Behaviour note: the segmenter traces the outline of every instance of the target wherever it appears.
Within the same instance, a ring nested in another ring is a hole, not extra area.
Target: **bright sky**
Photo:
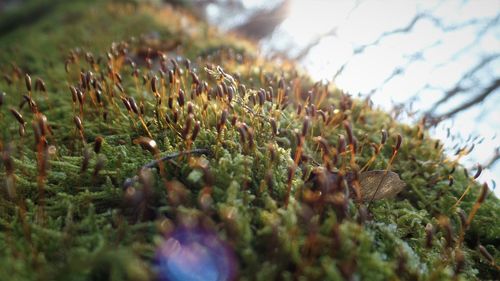
[[[353,57],[353,51],[360,46],[374,42],[385,32],[407,26],[418,13],[427,12],[440,20],[441,25],[448,27],[475,20],[491,19],[500,15],[500,0],[494,0],[395,1],[382,0],[337,1],[321,0],[291,0],[292,4],[289,16],[272,36],[261,43],[265,53],[275,50],[287,52],[293,57],[312,40],[332,30],[331,35],[322,38],[301,62],[315,79],[330,79],[345,62],[350,61],[341,76],[337,76],[336,85],[352,94],[374,92],[372,100],[377,105],[390,110],[393,104],[414,100],[413,108],[420,111],[425,110],[442,96],[444,91],[452,88],[463,74],[479,62],[484,54],[499,54],[497,58],[475,76],[480,81],[489,81],[500,76],[500,23],[498,19],[481,37],[477,36],[484,24],[468,25],[445,31],[428,18],[417,22],[411,32],[386,36],[374,46],[366,48],[362,54]],[[450,121],[443,122],[431,133],[445,142],[446,147],[452,148],[459,140],[446,137],[447,128],[451,129],[452,135],[460,136],[465,141],[469,135],[484,137],[483,143],[476,145],[474,150],[462,163],[471,169],[477,163],[485,163],[493,154],[494,149],[500,146],[500,93],[496,92],[481,105],[463,112]],[[478,180],[487,182],[492,187],[492,179],[500,185],[500,160],[489,170],[485,170]],[[471,92],[460,95],[438,109],[443,112],[468,100]],[[277,1],[244,0],[245,7],[250,9]],[[396,68],[405,69],[402,74],[387,80]],[[500,187],[494,190],[500,198]]]

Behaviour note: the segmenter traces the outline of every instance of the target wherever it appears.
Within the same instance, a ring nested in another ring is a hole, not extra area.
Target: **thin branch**
[[[492,20],[490,19],[484,20],[474,19],[467,21],[454,25],[446,25],[439,19],[427,12],[425,13],[420,13],[414,16],[413,18],[406,26],[389,31],[383,33],[375,40],[370,43],[362,45],[354,49],[354,54],[359,54],[363,52],[366,48],[377,45],[385,38],[393,35],[409,33],[416,25],[420,20],[426,19],[432,22],[444,32],[448,32],[460,29],[465,27],[480,24],[478,23],[488,22],[488,25],[498,20],[498,16]]]
[[[397,77],[405,74],[406,71],[414,62],[423,60],[423,52],[429,48],[431,48],[436,45],[434,44],[425,48],[419,52],[417,52],[408,57],[405,64],[404,65],[395,67],[389,76],[387,76],[381,84],[367,92],[367,96],[371,96],[377,92],[379,90],[386,85],[392,80]]]
[[[407,33],[411,31],[417,23],[419,21],[423,18],[425,18],[425,14],[417,14],[406,26],[382,33],[378,38],[370,43],[362,45],[354,49],[353,53],[354,55],[362,53],[366,48],[377,45],[386,37],[398,34]]]
[[[179,157],[183,155],[201,155],[203,154],[208,155],[212,155],[212,152],[208,149],[202,148],[200,149],[196,149],[184,151],[180,151],[169,154],[166,155],[158,159],[152,161],[142,166],[141,166],[140,170],[149,169],[156,167],[160,162],[168,161]],[[124,181],[124,187],[130,186],[132,185],[139,180],[139,176],[135,175],[134,177],[128,178]]]
[[[447,119],[454,116],[456,114],[471,107],[472,106],[477,104],[481,102],[487,97],[500,87],[500,78],[498,78],[495,80],[479,94],[475,97],[469,101],[468,101],[457,107],[445,113],[440,115],[438,117],[434,117],[438,120],[442,120]]]
[[[475,40],[457,52],[451,57],[449,61],[442,63],[437,65],[436,68],[438,68],[444,65],[450,61],[455,61],[463,54],[470,50],[471,48],[476,47],[481,39],[491,28],[495,28],[500,20],[500,12],[497,16],[486,21],[486,23],[476,34]]]
[[[403,34],[411,32],[412,30],[420,20],[425,19],[429,20],[432,22],[444,32],[448,32],[460,29],[469,26],[476,25],[484,23],[486,25],[477,33],[477,38],[481,38],[490,28],[496,26],[496,24],[500,19],[500,14],[493,18],[481,19],[474,19],[467,21],[454,25],[444,25],[441,20],[430,14],[430,12],[417,14],[406,26],[382,33],[378,38],[370,43],[364,44],[354,49],[352,57],[353,57],[362,53],[369,47],[378,45],[382,42],[384,38],[399,34]],[[340,76],[348,65],[350,61],[347,61],[339,68],[333,78],[334,81],[339,76]],[[461,52],[465,51],[469,48],[476,45],[476,39],[474,42],[464,48],[458,53],[453,56],[459,56]]]
[[[497,147],[495,150],[494,154],[491,159],[487,161],[484,165],[481,165],[485,168],[489,168],[493,167],[498,160],[500,160],[500,147]]]
[[[309,54],[310,50],[319,44],[323,38],[330,36],[335,36],[337,35],[338,27],[336,26],[331,29],[317,36],[311,40],[309,42],[293,59],[299,61],[297,60],[302,60],[303,58]],[[355,11],[355,10],[364,2],[360,0],[356,0],[353,6],[349,11],[347,14],[346,19],[349,19],[350,17]]]
[[[336,27],[333,28],[326,32],[321,34],[315,38],[309,41],[309,43],[292,59],[297,60],[301,60],[310,53],[311,49],[318,45],[321,41],[323,39],[326,37],[331,36],[336,36],[338,28]]]
[[[184,151],[180,151],[169,154],[162,157],[156,160],[154,160],[142,166],[142,169],[154,168],[156,166],[161,162],[168,161],[176,158],[183,155],[203,155],[201,154],[210,155],[211,153],[212,152],[208,149],[200,148],[202,149],[196,149]]]
[[[500,57],[500,52],[495,54],[491,55],[484,58],[474,67],[463,75],[458,83],[451,89],[446,92],[442,98],[433,104],[432,108],[428,110],[427,114],[432,114],[439,106],[458,94],[466,91],[470,90],[470,87],[465,87],[461,85],[463,81],[470,79],[475,74],[479,71],[485,67],[491,62],[495,60]]]

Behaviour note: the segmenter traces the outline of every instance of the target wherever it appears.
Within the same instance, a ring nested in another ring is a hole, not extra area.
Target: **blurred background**
[[[402,122],[420,122],[424,119],[433,137],[441,139],[449,155],[473,149],[461,162],[473,172],[479,163],[485,169],[478,180],[488,183],[500,197],[500,188],[494,188],[500,180],[500,114],[500,0],[460,0],[424,1],[354,0],[348,1],[334,0],[129,0],[133,2],[149,1],[183,6],[200,18],[209,22],[224,31],[238,33],[250,38],[260,45],[263,56],[289,58],[297,61],[316,80],[327,80],[354,96],[371,99],[374,104],[388,111]],[[0,0],[0,12],[28,2],[41,2],[52,3],[62,0]],[[0,32],[10,26],[0,26]]]
[[[374,104],[389,111],[402,122],[420,122],[423,117],[433,136],[442,140],[448,154],[453,155],[461,149],[472,150],[461,162],[473,171],[480,163],[485,169],[478,180],[487,182],[495,191],[496,195],[500,197],[500,188],[495,188],[496,182],[500,182],[500,60],[500,0],[389,1],[383,0],[332,1],[326,0],[196,0],[187,2],[197,14],[224,31],[240,33],[255,40],[261,47],[263,55],[272,57],[281,56],[296,60],[306,69],[315,80],[328,80],[352,95],[371,99]]]

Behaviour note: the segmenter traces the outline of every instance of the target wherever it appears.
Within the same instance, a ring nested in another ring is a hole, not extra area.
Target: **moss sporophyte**
[[[488,187],[475,181],[481,169],[471,178],[457,162],[469,150],[467,146],[451,158],[443,154],[440,143],[430,138],[422,122],[413,126],[398,123],[390,115],[372,107],[371,101],[355,99],[329,83],[315,83],[291,61],[261,59],[252,43],[232,35],[223,35],[180,9],[141,2],[121,1],[58,1],[37,20],[24,23],[0,37],[0,68],[3,78],[0,82],[0,280],[27,280],[469,280],[497,278],[499,269],[500,205],[497,198],[488,195]],[[24,12],[33,14],[40,6],[33,4]]]

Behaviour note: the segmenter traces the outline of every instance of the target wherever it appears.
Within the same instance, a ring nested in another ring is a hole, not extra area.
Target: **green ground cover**
[[[430,138],[421,124],[411,126],[398,123],[390,115],[372,107],[369,101],[355,99],[330,84],[315,83],[292,62],[262,60],[253,44],[232,35],[223,35],[179,9],[131,1],[30,1],[25,7],[9,9],[0,20],[0,94],[0,154],[0,280],[165,280],[160,249],[177,230],[215,235],[233,255],[237,280],[469,280],[498,278],[500,231],[500,201],[491,194],[485,195],[483,186],[473,180],[475,171],[466,172],[456,160],[471,147],[466,147],[453,157],[444,156],[440,142]],[[362,193],[379,186],[359,186],[361,173],[375,170],[396,172],[405,183],[405,188],[396,197],[371,200]],[[152,169],[142,167],[152,161],[179,152],[183,154],[151,165]]]

